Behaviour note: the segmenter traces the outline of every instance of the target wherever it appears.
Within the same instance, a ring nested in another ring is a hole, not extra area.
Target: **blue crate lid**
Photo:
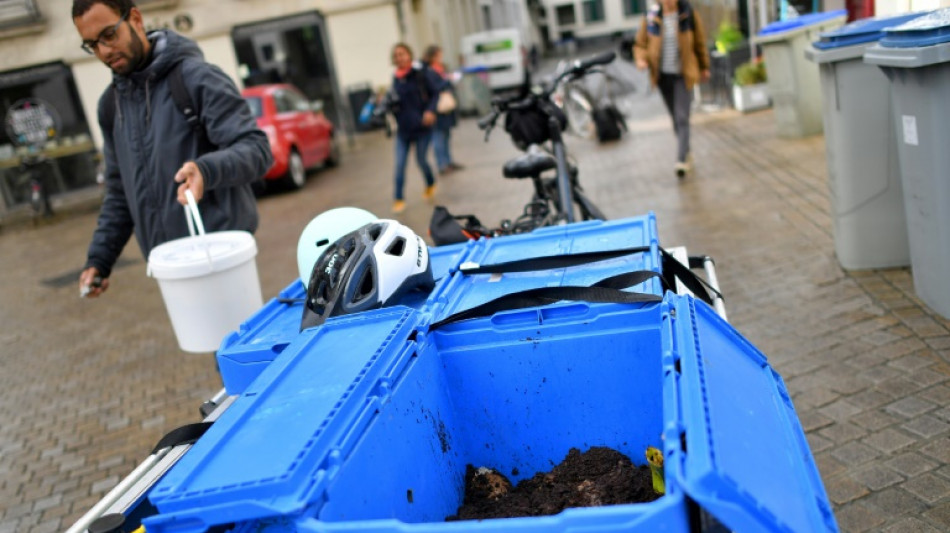
[[[881,46],[895,48],[921,47],[950,42],[950,8],[943,8],[914,19],[899,26],[886,29],[884,37],[880,41]]]
[[[672,318],[673,344],[664,344],[665,369],[678,377],[678,405],[664,405],[673,413],[682,413],[682,418],[664,429],[665,462],[668,479],[671,475],[690,496],[733,531],[838,531],[830,504],[790,398],[782,379],[769,365],[764,355],[707,306],[687,297],[669,294],[666,299],[676,314]]]
[[[319,496],[347,449],[355,445],[361,425],[390,394],[390,386],[410,360],[412,341],[408,340],[421,315],[410,308],[395,307],[331,319],[322,326],[301,333],[150,492],[149,499],[161,513],[143,521],[148,531],[203,532],[210,526],[273,516],[293,516]]]
[[[760,36],[772,35],[805,27],[821,23],[842,16],[847,16],[847,10],[837,10],[833,11],[814,13],[802,15],[788,20],[774,22],[763,27],[758,34]]]
[[[278,297],[269,301],[257,312],[249,318],[235,331],[226,336],[216,354],[224,385],[229,394],[240,394],[278,354],[298,335],[306,292],[300,279],[296,279],[280,292]],[[440,280],[456,269],[473,243],[468,242],[452,245],[429,248],[434,278]],[[400,300],[400,304],[417,309],[426,307],[428,294],[414,292],[406,295]],[[441,283],[432,293],[439,294]]]
[[[433,306],[432,311],[442,318],[463,310],[472,308],[508,293],[548,286],[589,286],[609,276],[640,270],[660,271],[657,227],[654,213],[641,216],[611,221],[595,221],[543,228],[525,234],[479,241],[466,257],[466,262],[482,265],[491,265],[529,258],[615,250],[645,246],[651,246],[651,251],[571,267],[496,275],[486,274],[453,276],[438,297],[438,306]],[[654,279],[632,289],[637,291],[660,295],[663,291],[660,282]]]
[[[884,35],[884,30],[891,27],[897,26],[926,14],[926,12],[918,12],[893,16],[869,18],[858,20],[831,31],[820,33],[820,40],[813,43],[813,47],[823,50],[838,48],[877,41]]]

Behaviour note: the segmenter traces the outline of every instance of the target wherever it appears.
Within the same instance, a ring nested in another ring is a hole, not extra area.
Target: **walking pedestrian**
[[[450,105],[451,109],[443,110],[437,106],[437,118],[433,130],[433,138],[432,142],[439,174],[443,175],[465,168],[454,161],[451,154],[450,139],[451,129],[457,125],[457,118],[455,106]],[[442,92],[448,91],[451,97],[450,102],[455,102],[454,93],[454,88],[451,83],[450,78],[442,61],[443,56],[442,49],[436,45],[430,45],[426,50],[423,57],[423,63],[442,78],[443,84],[439,93],[442,99]]]
[[[105,162],[105,195],[87,256],[87,262],[80,275],[80,288],[88,297],[97,297],[108,288],[110,272],[133,232],[145,257],[158,244],[189,235],[181,205],[186,204],[185,189],[195,194],[207,231],[236,230],[255,231],[259,221],[251,183],[264,175],[273,162],[267,138],[257,125],[233,81],[219,68],[205,62],[196,43],[169,30],[146,32],[142,14],[131,0],[73,0],[72,19],[83,41],[82,48],[112,69],[112,83],[99,99],[98,116],[103,135]],[[177,107],[174,86],[185,89],[190,100],[199,104],[192,121]]]
[[[436,106],[442,81],[434,71],[414,62],[411,48],[406,43],[398,43],[392,47],[391,55],[395,70],[390,90],[396,103],[393,112],[397,125],[395,149],[394,200],[392,211],[400,214],[405,208],[404,193],[405,171],[409,150],[414,143],[416,150],[416,160],[425,181],[426,187],[422,197],[430,201],[434,196],[436,187],[434,175],[427,161],[427,151],[433,135],[433,127],[436,121]]]
[[[690,114],[693,87],[698,81],[706,82],[710,77],[709,67],[710,63],[702,21],[687,0],[662,0],[657,4],[653,5],[642,22],[634,44],[634,55],[638,69],[649,69],[651,82],[654,87],[658,87],[671,118],[678,143],[677,158],[674,168],[676,175],[682,179],[692,168],[692,158],[690,154]]]

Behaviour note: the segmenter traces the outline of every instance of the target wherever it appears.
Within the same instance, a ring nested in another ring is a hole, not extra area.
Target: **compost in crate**
[[[514,486],[504,474],[488,467],[476,468],[469,464],[466,469],[464,502],[457,512],[445,519],[450,521],[554,515],[568,508],[589,507],[635,503],[647,503],[661,496],[655,489],[650,468],[642,465],[638,467],[627,456],[608,447],[593,447],[584,452],[572,447],[564,459],[550,471],[538,473]]]

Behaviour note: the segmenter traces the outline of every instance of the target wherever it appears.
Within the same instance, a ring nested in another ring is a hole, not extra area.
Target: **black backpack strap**
[[[183,62],[178,62],[173,66],[168,75],[169,88],[174,102],[179,111],[184,115],[189,126],[195,131],[203,134],[204,130],[200,120],[199,110],[194,104],[185,84],[184,77],[182,73],[182,66]]]
[[[101,126],[103,130],[112,133],[114,124],[116,111],[115,94],[116,89],[114,82],[111,82],[105,92],[101,101],[101,114],[102,122]]]
[[[579,286],[544,287],[511,293],[472,308],[451,315],[430,325],[429,332],[448,324],[464,320],[489,316],[497,312],[552,304],[561,301],[582,301],[600,303],[659,303],[663,298],[657,295],[625,291],[621,289],[637,285],[660,275],[651,271],[638,271],[609,277],[589,287]]]
[[[197,441],[211,426],[213,422],[200,422],[198,423],[188,424],[175,429],[166,434],[156,445],[150,454],[154,454],[167,447],[172,447],[184,444],[191,444]]]

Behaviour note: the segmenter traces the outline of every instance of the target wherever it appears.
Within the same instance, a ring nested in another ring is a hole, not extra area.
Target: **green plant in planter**
[[[734,83],[739,86],[745,86],[765,83],[767,80],[767,76],[764,62],[760,61],[750,61],[740,65],[735,69],[734,78]]]
[[[736,49],[742,43],[744,38],[740,30],[728,20],[723,20],[719,27],[715,40],[715,44],[717,51],[724,54]]]

